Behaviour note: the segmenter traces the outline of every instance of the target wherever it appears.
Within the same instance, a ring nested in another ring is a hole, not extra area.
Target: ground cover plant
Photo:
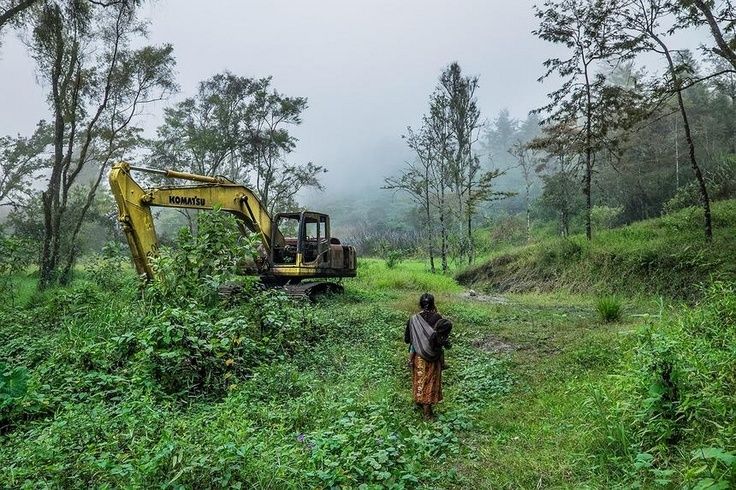
[[[661,297],[618,295],[628,313],[613,324],[598,316],[599,297],[565,292],[497,295],[469,294],[448,275],[429,273],[421,262],[408,260],[390,267],[381,259],[362,259],[357,278],[343,281],[347,293],[310,304],[247,285],[237,299],[218,296],[217,282],[239,280],[240,263],[227,253],[249,245],[230,236],[231,224],[227,215],[204,213],[199,235],[182,234],[178,248],[163,251],[158,264],[170,274],[166,283],[155,283],[142,289],[117,246],[89,259],[71,286],[19,296],[15,307],[4,301],[0,313],[0,487],[109,487],[384,488],[631,487],[676,486],[725,488],[733,483],[733,352],[733,292],[728,283],[714,284],[692,311]],[[421,292],[434,291],[441,313],[454,321],[454,348],[448,352],[444,400],[435,423],[424,422],[412,406],[402,329]],[[219,264],[201,262],[210,247],[222,247]]]

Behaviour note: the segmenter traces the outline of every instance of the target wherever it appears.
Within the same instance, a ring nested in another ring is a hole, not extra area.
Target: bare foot
[[[428,421],[432,421],[435,420],[435,416],[431,405],[424,405],[423,410],[423,415],[424,419]]]

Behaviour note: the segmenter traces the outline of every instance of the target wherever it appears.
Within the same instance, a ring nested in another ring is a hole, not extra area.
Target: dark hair
[[[419,300],[419,305],[422,310],[431,311],[436,310],[435,302],[433,294],[428,293],[424,293]]]

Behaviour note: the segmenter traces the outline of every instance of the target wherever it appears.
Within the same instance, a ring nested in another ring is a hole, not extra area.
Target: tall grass
[[[620,299],[614,295],[607,295],[609,296],[604,296],[598,299],[596,303],[596,310],[601,320],[606,323],[612,323],[621,320],[622,316],[622,305]]]

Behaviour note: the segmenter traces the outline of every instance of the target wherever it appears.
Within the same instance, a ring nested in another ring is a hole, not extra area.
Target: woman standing
[[[444,367],[444,360],[443,349],[451,347],[448,338],[453,325],[438,313],[435,304],[433,295],[426,293],[420,297],[419,304],[421,311],[411,317],[407,323],[404,338],[405,342],[410,344],[410,359],[409,363],[412,370],[412,388],[414,400],[417,405],[422,407],[425,419],[434,419],[433,406],[443,400],[441,374]]]

